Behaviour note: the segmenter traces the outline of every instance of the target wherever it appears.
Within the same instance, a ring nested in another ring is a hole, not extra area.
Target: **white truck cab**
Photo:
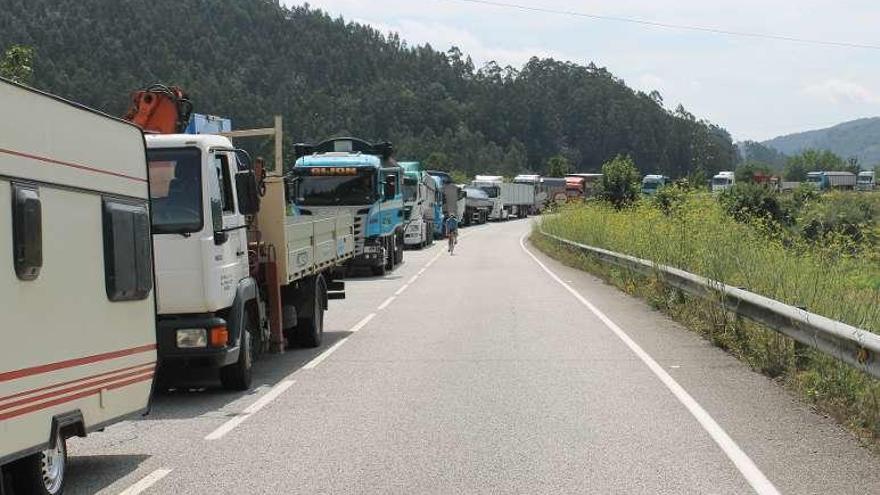
[[[164,377],[174,374],[179,367],[199,367],[220,368],[223,386],[236,389],[248,388],[255,348],[266,329],[265,308],[260,305],[256,280],[250,276],[246,215],[253,214],[253,207],[246,198],[244,183],[239,177],[246,176],[248,169],[240,160],[230,140],[222,135],[146,135],[150,188],[158,311],[157,336],[161,367]]]

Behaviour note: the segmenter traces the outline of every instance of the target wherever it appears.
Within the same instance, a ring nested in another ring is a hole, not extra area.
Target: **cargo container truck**
[[[855,189],[857,181],[856,175],[850,172],[840,171],[817,171],[807,173],[807,182],[821,191],[833,190],[851,190]]]
[[[861,191],[873,191],[876,186],[876,174],[875,170],[867,170],[859,172],[857,179],[857,189]]]

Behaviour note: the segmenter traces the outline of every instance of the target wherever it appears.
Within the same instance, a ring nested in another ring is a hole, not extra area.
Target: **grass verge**
[[[536,230],[529,240],[544,253],[567,265],[592,273],[629,294],[644,299],[651,305],[761,372],[771,377],[811,403],[820,411],[833,417],[854,432],[858,438],[880,451],[880,381],[805,347],[774,331],[726,311],[716,302],[692,297],[676,289],[666,286],[654,277],[647,277],[600,262],[593,256],[570,248],[542,235]],[[564,237],[584,241],[560,232],[558,223],[553,233]],[[614,248],[597,244],[608,249]]]

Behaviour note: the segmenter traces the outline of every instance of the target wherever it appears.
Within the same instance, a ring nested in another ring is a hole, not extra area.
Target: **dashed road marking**
[[[204,440],[218,440],[227,434],[254,414],[279,397],[285,391],[293,385],[296,381],[289,379],[285,379],[274,386],[265,394],[245,409],[237,416],[231,419],[206,436]]]
[[[172,469],[161,468],[154,471],[126,489],[122,491],[119,495],[138,495],[142,493],[158,482],[172,471]]]

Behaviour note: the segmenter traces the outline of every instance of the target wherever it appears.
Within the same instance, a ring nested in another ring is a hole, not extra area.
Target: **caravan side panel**
[[[0,313],[0,448],[0,464],[47,446],[54,417],[81,417],[84,430],[91,430],[147,408],[155,366],[155,325],[144,143],[139,131],[128,124],[72,106],[48,96],[0,81],[0,108],[21,107],[16,119],[0,119],[0,206]],[[13,191],[25,185],[38,193],[42,264],[34,280],[23,279],[16,273],[13,251]],[[146,242],[139,240],[145,230]]]

